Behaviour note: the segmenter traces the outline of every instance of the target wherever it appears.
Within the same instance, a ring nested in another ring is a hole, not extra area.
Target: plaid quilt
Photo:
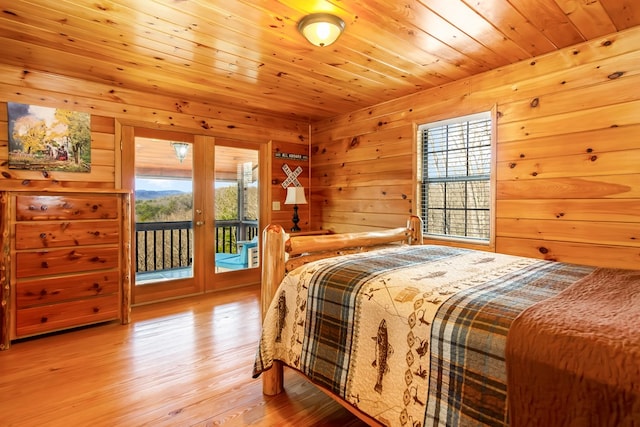
[[[506,377],[504,364],[504,343],[510,322],[522,309],[559,291],[589,269],[520,257],[441,246],[404,246],[316,261],[294,270],[285,277],[266,315],[253,373],[254,377],[270,367],[275,359],[302,372],[315,383],[322,385],[383,424],[391,426],[456,425],[501,425],[507,422],[506,407]]]

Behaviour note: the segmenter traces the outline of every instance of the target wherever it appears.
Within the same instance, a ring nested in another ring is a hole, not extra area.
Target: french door
[[[262,209],[259,183],[261,175],[258,161],[267,151],[258,144],[238,146],[238,142],[215,141],[214,137],[123,126],[122,186],[134,191],[132,235],[132,283],[134,283],[132,298],[134,304],[146,303],[243,285],[259,281],[259,271],[255,261],[259,246],[256,241],[261,228],[260,213]],[[235,196],[237,215],[231,218],[228,209],[223,220],[217,219],[223,203],[228,207],[235,204],[220,197]],[[254,257],[245,263],[247,253]],[[220,260],[221,266],[216,266],[216,260]],[[228,189],[235,186],[234,191]]]
[[[215,279],[207,284],[207,290],[212,290],[236,286],[240,283],[255,282],[259,281],[260,245],[260,232],[262,228],[260,187],[261,175],[260,148],[247,143],[240,147],[236,141],[218,140],[215,147],[214,188],[214,208],[215,214],[214,234],[215,248],[214,261]]]

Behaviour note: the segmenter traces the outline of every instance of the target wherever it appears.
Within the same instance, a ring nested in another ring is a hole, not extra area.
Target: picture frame
[[[8,165],[9,169],[75,172],[82,172],[87,173],[91,171],[91,135],[90,114],[64,109],[9,102],[7,106],[8,114]]]

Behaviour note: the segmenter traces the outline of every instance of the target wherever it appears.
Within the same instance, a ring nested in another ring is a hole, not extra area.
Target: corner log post
[[[131,210],[131,192],[122,193],[121,206],[122,230],[121,234],[122,238],[122,248],[121,263],[122,267],[121,272],[122,290],[120,310],[121,310],[121,324],[129,324],[131,320],[132,280],[132,243]]]
[[[11,301],[11,292],[10,277],[11,273],[10,266],[10,230],[9,221],[10,217],[9,208],[9,195],[5,192],[0,192],[0,288],[0,351],[9,349],[11,342],[11,331],[10,333],[11,319],[10,309]]]
[[[403,242],[412,245],[423,245],[422,220],[417,216],[411,216],[407,222],[407,226],[389,230],[329,235],[317,235],[289,237],[280,225],[269,225],[263,231],[261,300],[262,316],[263,320],[279,286],[287,272],[300,265],[318,259],[341,255],[348,253],[360,252],[390,244]],[[263,383],[263,394],[268,395],[275,395],[283,392],[283,366],[281,362],[274,361],[272,368],[262,373]],[[285,260],[285,253],[289,254],[289,260]]]

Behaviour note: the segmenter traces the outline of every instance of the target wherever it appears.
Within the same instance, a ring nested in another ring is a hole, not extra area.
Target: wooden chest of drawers
[[[51,193],[47,194],[8,192],[2,194],[3,220],[3,241],[3,257],[6,266],[0,279],[3,283],[2,306],[2,338],[0,348],[8,348],[11,340],[74,327],[113,320],[128,324],[130,311],[129,248],[130,235],[128,223],[129,193]]]

